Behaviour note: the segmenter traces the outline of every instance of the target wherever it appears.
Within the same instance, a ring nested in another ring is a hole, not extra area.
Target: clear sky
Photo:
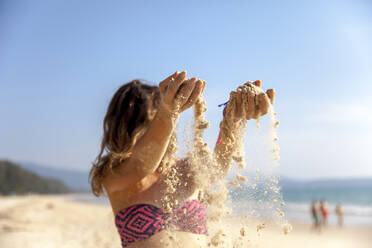
[[[216,106],[226,101],[231,90],[248,80],[262,79],[264,88],[275,88],[277,92],[276,108],[281,125],[279,129],[281,152],[281,174],[297,178],[372,176],[372,1],[361,1],[193,1],[145,1],[57,0],[53,1],[35,0],[0,0],[0,157],[78,170],[88,170],[97,153],[102,131],[102,122],[108,102],[115,91],[120,85],[137,77],[156,83],[175,71],[187,69],[190,75],[205,79],[207,83],[205,94],[209,110],[207,116],[212,125],[206,134],[207,141],[215,142],[222,109]]]

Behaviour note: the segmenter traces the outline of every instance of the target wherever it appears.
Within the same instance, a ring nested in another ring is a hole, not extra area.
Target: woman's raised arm
[[[113,191],[122,190],[125,185],[132,185],[151,173],[155,172],[161,161],[166,151],[170,139],[180,114],[184,108],[195,103],[203,88],[203,82],[194,78],[186,80],[186,72],[175,73],[160,83],[159,87],[162,94],[162,102],[154,118],[150,123],[148,128],[142,137],[138,139],[133,148],[130,158],[114,169],[115,173],[110,176],[104,183],[107,191]]]
[[[267,113],[270,105],[274,102],[275,91],[272,89],[267,90],[266,94],[261,90],[258,94],[253,91],[245,91],[240,86],[236,92],[231,92],[228,104],[224,110],[223,119],[220,124],[220,130],[218,139],[214,149],[215,157],[221,168],[221,173],[219,176],[222,178],[226,176],[232,162],[232,157],[237,147],[237,142],[241,124],[241,120],[257,119]],[[261,87],[261,81],[259,79],[253,83],[255,87]],[[257,106],[256,102],[260,103]]]

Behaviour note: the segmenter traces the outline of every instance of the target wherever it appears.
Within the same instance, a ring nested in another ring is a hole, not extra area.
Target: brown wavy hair
[[[89,178],[93,194],[97,196],[101,195],[103,192],[102,182],[108,172],[113,172],[113,168],[117,167],[124,161],[130,157],[132,149],[135,144],[137,139],[145,132],[152,118],[153,114],[158,108],[160,104],[160,92],[157,86],[151,86],[139,80],[134,80],[121,86],[116,92],[110,102],[103,123],[103,136],[99,153],[90,171]]]

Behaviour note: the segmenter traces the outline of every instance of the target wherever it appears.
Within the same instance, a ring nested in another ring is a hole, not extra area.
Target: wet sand
[[[76,202],[71,201],[72,196],[34,196],[22,196],[0,197],[0,247],[13,248],[68,248],[121,248],[120,240],[115,228],[110,206]],[[329,248],[370,248],[372,243],[372,227],[330,227],[323,229],[322,233],[312,231],[310,225],[305,223],[292,223],[294,229],[289,235],[284,235],[280,227],[269,226],[257,232],[257,224],[262,223],[258,220],[249,220],[240,218],[230,217],[222,223],[228,235],[240,236],[240,222],[246,226],[246,235],[242,238],[246,247],[278,248],[283,247],[290,248],[294,247]]]

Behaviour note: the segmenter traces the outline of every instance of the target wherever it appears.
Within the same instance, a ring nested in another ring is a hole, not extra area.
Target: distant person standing
[[[328,216],[329,214],[327,202],[326,200],[322,200],[320,204],[320,209],[322,216],[322,223],[324,226],[328,224]]]
[[[311,212],[313,220],[313,228],[316,230],[321,231],[321,216],[319,204],[317,200],[313,200],[311,206]]]
[[[344,222],[344,211],[342,206],[339,202],[339,204],[337,204],[335,211],[338,218],[338,224],[341,228],[343,226]]]

